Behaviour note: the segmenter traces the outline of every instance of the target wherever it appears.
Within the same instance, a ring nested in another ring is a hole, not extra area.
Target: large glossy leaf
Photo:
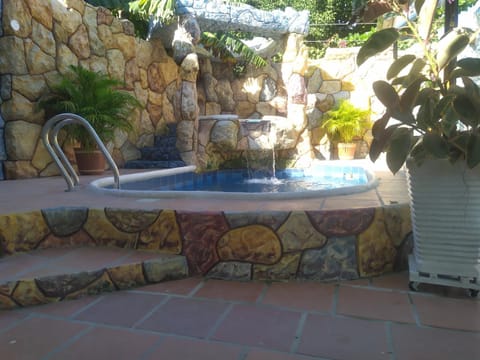
[[[402,70],[416,59],[416,56],[411,54],[407,54],[407,55],[402,56],[394,61],[390,66],[387,72],[386,77],[387,79],[391,79],[397,76]]]
[[[372,134],[374,138],[382,137],[381,136],[381,135],[385,130],[387,124],[390,118],[390,116],[388,112],[386,112],[381,118],[375,121],[372,127]]]
[[[459,53],[465,49],[470,41],[469,37],[466,33],[461,31],[461,29],[455,29],[446,35],[439,41],[437,51],[436,62],[437,60],[438,69],[441,70],[451,62]]]
[[[390,141],[392,135],[397,128],[398,128],[399,124],[395,124],[390,126],[385,129],[374,138],[370,147],[369,155],[371,160],[375,162],[380,154],[382,152],[386,151]]]
[[[425,40],[429,39],[431,29],[437,6],[438,0],[425,0],[415,4],[418,16],[418,31],[421,38]]]
[[[398,31],[393,28],[386,28],[388,29],[383,29],[372,34],[368,40],[364,44],[360,49],[357,58],[357,65],[359,66],[365,62],[369,58],[385,50],[390,46],[398,39],[399,35]]]
[[[480,76],[480,58],[465,58],[460,60],[456,63],[457,67],[452,72],[450,75],[451,79],[457,78],[463,76]]]
[[[416,102],[417,98],[419,94],[419,90],[422,83],[424,82],[425,78],[418,78],[408,86],[406,90],[403,93],[400,98],[400,106],[402,110],[407,110],[411,111],[413,108]]]
[[[476,134],[471,134],[467,145],[467,152],[466,156],[467,164],[469,168],[473,168],[479,164],[480,164],[480,137],[479,135],[475,133]]]
[[[427,157],[427,152],[425,149],[423,142],[423,138],[419,140],[418,140],[411,150],[409,156],[412,157],[417,165],[420,166]]]
[[[392,85],[385,81],[380,80],[374,82],[372,86],[375,94],[382,103],[385,106],[389,109],[394,109],[398,107],[400,103],[400,98],[395,90]]]
[[[389,146],[387,152],[387,164],[389,168],[394,174],[398,172],[405,162],[410,152],[411,147],[413,138],[412,130],[404,127],[398,127],[393,133],[391,137]]]
[[[403,87],[407,87],[419,79],[424,79],[425,77],[423,73],[426,64],[425,60],[421,59],[422,58],[417,58],[413,63],[413,64],[408,74],[405,78],[402,84]]]
[[[453,102],[453,106],[460,119],[465,125],[474,127],[478,125],[479,121],[479,115],[476,110],[475,104],[473,103],[468,95],[458,95]]]
[[[437,158],[446,158],[449,152],[448,144],[443,138],[440,134],[428,132],[423,137],[423,144],[425,149],[427,153],[431,154]]]

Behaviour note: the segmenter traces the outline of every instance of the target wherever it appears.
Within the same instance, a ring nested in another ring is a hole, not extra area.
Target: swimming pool
[[[91,183],[89,187],[95,191],[122,196],[161,198],[177,198],[202,197],[224,199],[289,199],[319,197],[342,195],[366,191],[377,186],[377,181],[373,173],[368,168],[364,162],[358,161],[323,161],[307,169],[291,169],[277,170],[275,178],[270,178],[263,175],[253,177],[247,169],[214,171],[196,174],[194,166],[125,175],[120,177],[120,189],[113,189],[113,178],[102,178]]]

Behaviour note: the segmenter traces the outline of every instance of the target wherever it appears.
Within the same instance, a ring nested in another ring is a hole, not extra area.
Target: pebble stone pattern
[[[107,208],[103,209],[91,209],[75,207],[65,207],[0,216],[0,255],[8,256],[18,252],[70,246],[112,246],[122,248],[155,251],[165,254],[182,255],[187,259],[189,275],[203,275],[212,278],[246,280],[285,280],[294,279],[317,280],[348,280],[401,270],[397,264],[407,264],[398,257],[409,253],[402,248],[408,246],[411,227],[408,205],[394,205],[381,208],[352,209],[329,211],[255,212],[244,213],[212,212],[191,212],[167,210],[148,211]],[[15,281],[0,286],[0,306],[9,307],[24,301],[30,304],[45,302],[45,281]],[[85,278],[77,283],[89,284],[90,289],[78,284],[70,293],[95,292],[113,287],[106,273],[102,271],[94,274],[84,274]],[[158,268],[154,264],[142,263],[143,271],[138,284],[157,281]],[[65,298],[67,294],[53,291],[47,295],[48,301]],[[119,277],[128,277],[131,269],[125,269]]]

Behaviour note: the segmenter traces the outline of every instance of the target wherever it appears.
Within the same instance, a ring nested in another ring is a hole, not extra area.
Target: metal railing
[[[75,124],[84,126],[89,133],[94,139],[97,144],[99,149],[105,157],[110,167],[113,172],[115,188],[120,189],[118,168],[102,141],[94,129],[86,119],[78,115],[70,113],[63,113],[54,116],[47,121],[43,127],[41,136],[45,147],[55,162],[64,178],[67,183],[68,188],[67,191],[71,191],[75,189],[75,186],[79,185],[79,178],[67,157],[61,148],[58,142],[58,132],[65,126]]]

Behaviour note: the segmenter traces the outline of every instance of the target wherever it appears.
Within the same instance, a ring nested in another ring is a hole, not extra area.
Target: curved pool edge
[[[364,169],[368,179],[368,183],[363,185],[348,186],[334,189],[303,191],[305,192],[252,193],[238,192],[196,191],[160,191],[138,190],[125,190],[121,189],[122,183],[126,183],[136,181],[190,172],[194,172],[197,168],[193,165],[171,169],[164,169],[125,175],[120,175],[120,189],[110,189],[105,187],[114,185],[114,177],[107,177],[95,180],[88,184],[87,189],[93,192],[120,197],[163,199],[187,199],[191,198],[198,199],[239,200],[247,200],[251,201],[256,200],[262,201],[269,200],[288,200],[332,197],[355,194],[365,192],[378,187],[378,181],[370,164],[364,160],[354,160],[352,161],[319,161],[315,162],[315,166],[323,164],[339,167],[349,165],[361,166]]]

